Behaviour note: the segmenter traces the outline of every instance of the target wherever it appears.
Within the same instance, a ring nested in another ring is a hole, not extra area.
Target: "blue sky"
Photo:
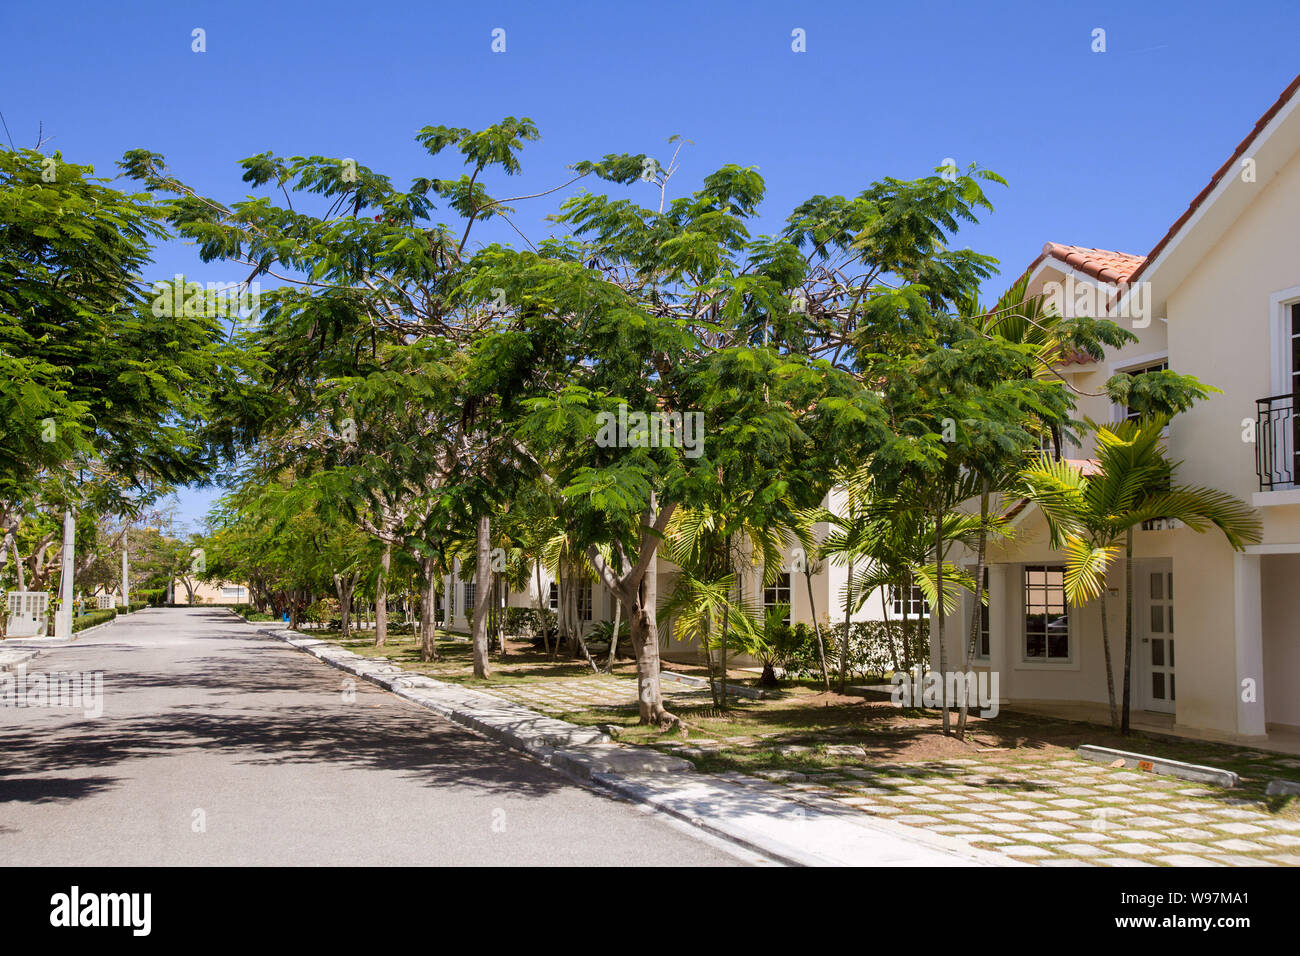
[[[665,155],[670,134],[690,138],[672,189],[679,195],[723,162],[758,166],[769,186],[760,231],[775,229],[793,205],[813,194],[855,193],[882,176],[927,176],[947,157],[997,170],[1010,188],[992,187],[995,212],[957,241],[1002,260],[1002,273],[986,291],[993,296],[1019,274],[1049,240],[1145,254],[1299,70],[1300,5],[1292,3],[822,2],[491,3],[235,2],[219,3],[62,3],[56,8],[11,2],[0,9],[0,109],[16,144],[33,146],[39,123],[65,158],[109,172],[125,150],[139,146],[164,154],[174,170],[195,187],[229,201],[245,194],[236,162],[257,152],[352,157],[398,181],[453,171],[433,164],[412,137],[426,123],[479,128],[507,115],[532,117],[544,138],[525,152],[523,174],[507,188],[519,194],[558,185],[569,163],[613,151]],[[203,282],[237,279],[178,244],[159,250],[156,279],[184,270]],[[522,207],[516,221],[534,240],[546,233],[551,200]],[[216,492],[182,492],[180,514],[195,525]],[[191,51],[193,29],[206,30],[206,53]],[[792,52],[791,31],[805,30],[807,52]],[[505,29],[506,52],[491,52],[493,29]],[[1106,52],[1091,51],[1095,28],[1106,30]]]

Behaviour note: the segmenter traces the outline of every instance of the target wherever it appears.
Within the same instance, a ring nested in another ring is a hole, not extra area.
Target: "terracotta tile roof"
[[[1157,243],[1130,277],[1135,278],[1152,261],[1157,257],[1230,171],[1235,168],[1240,158],[1247,153],[1264,128],[1300,89],[1300,75],[1296,76],[1270,108],[1259,118],[1251,132],[1243,140],[1228,159],[1213,175],[1210,181],[1192,201],[1188,208],[1173,224],[1166,233]]]
[[[1094,278],[1111,283],[1125,283],[1145,263],[1145,257],[1107,250],[1049,242],[1044,245],[1042,258],[1050,256]]]
[[[1101,468],[1099,460],[1093,459],[1064,459],[1066,463],[1073,467],[1085,477],[1089,477],[1101,474]]]

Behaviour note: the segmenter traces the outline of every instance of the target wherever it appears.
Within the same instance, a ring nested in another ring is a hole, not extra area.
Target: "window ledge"
[[[1276,506],[1296,505],[1300,504],[1300,488],[1291,488],[1293,489],[1276,490],[1252,493],[1251,502],[1253,506],[1258,508]]]
[[[1052,661],[1022,660],[1013,665],[1013,670],[1048,671],[1080,671],[1080,664],[1076,661]]]

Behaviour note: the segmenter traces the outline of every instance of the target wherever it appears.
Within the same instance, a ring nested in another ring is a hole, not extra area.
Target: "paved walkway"
[[[727,741],[691,741],[666,749],[689,759],[706,756],[723,748],[780,748],[794,769],[723,776],[744,803],[746,793],[776,793],[822,805],[828,803],[901,826],[894,832],[937,835],[1022,862],[1053,866],[1300,866],[1300,814],[1183,780],[1109,767],[1070,756],[1007,755],[915,763],[870,763],[861,749],[851,745],[789,746],[760,738],[739,738]],[[594,677],[513,685],[499,692],[515,701],[553,713],[635,706],[635,683],[628,678]],[[1270,764],[1260,773],[1300,779],[1300,759],[1261,753],[1256,756]],[[834,754],[847,764],[830,771],[816,758],[800,766],[799,754]],[[708,704],[709,694],[695,690],[679,691],[679,700]]]
[[[215,609],[151,609],[65,646],[51,646],[26,665],[27,677],[51,671],[103,674],[102,716],[88,716],[84,707],[0,707],[0,864],[111,865],[410,864],[730,865],[737,855],[679,825],[577,784],[536,762],[370,685],[337,671]]]
[[[823,773],[776,773],[771,776],[802,793],[816,794],[872,816],[950,836],[977,847],[990,848],[1020,860],[1047,865],[1166,866],[1253,866],[1300,865],[1300,818],[1278,815],[1261,801],[1234,798],[1184,781],[1067,758],[1047,761],[1019,760],[1011,764],[962,759],[916,764],[877,765]]]

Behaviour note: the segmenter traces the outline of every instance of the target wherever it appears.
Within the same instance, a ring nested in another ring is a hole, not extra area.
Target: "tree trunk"
[[[632,646],[637,659],[638,683],[638,705],[641,723],[682,726],[681,720],[666,710],[663,703],[660,681],[660,661],[656,615],[657,597],[657,581],[656,552],[664,530],[677,506],[672,502],[660,508],[656,494],[652,493],[642,519],[643,525],[636,560],[628,571],[616,575],[593,545],[588,548],[587,554],[591,563],[609,587],[617,592],[628,612]]]
[[[824,691],[829,693],[831,688],[825,653],[825,647],[818,617],[816,613],[814,593],[811,580],[811,567],[806,563],[804,573],[810,605],[810,609],[817,641],[819,663],[823,680]]]
[[[616,594],[611,595],[615,608],[612,633],[607,663],[605,669],[605,673],[612,673],[612,668],[615,663],[619,641],[619,633],[621,625],[622,602]]]
[[[983,575],[986,556],[987,528],[989,505],[989,482],[985,480],[982,487],[981,500],[981,521],[977,549],[977,558],[973,613],[970,635],[963,654],[963,670],[969,672],[970,662],[976,651],[981,628]],[[969,708],[968,695],[963,694],[960,706],[957,728],[957,737],[964,739]]]
[[[10,540],[11,547],[14,557],[18,589],[20,591],[26,591],[25,572],[25,567],[19,555],[17,546],[16,537]]]
[[[908,608],[911,601],[903,600],[902,605],[901,632],[903,641],[903,651],[904,667],[910,680],[913,675],[912,644],[909,626]],[[904,585],[907,589],[907,593],[910,597],[912,582],[910,570]],[[913,699],[913,707],[919,707],[924,704]]]
[[[939,506],[936,510],[936,528],[935,541],[937,606],[931,611],[938,615],[939,671],[941,683],[942,725],[943,735],[948,736],[951,732],[949,705],[946,694],[947,660],[944,630],[945,623],[943,581],[943,548],[942,525],[943,509]]]
[[[357,573],[353,572],[345,577],[335,573],[333,577],[340,605],[341,623],[341,639],[347,640],[350,634],[352,599],[357,580]]]
[[[851,614],[853,590],[854,559],[850,556],[848,566],[848,576],[846,582],[845,622],[843,635],[840,642],[841,648],[839,674],[839,694],[845,694],[847,686],[847,673],[849,653]]]
[[[583,625],[579,608],[579,599],[580,589],[584,586],[580,579],[576,583],[571,575],[569,581],[569,598],[570,632],[572,636],[573,646],[573,656],[582,656],[591,667],[594,673],[600,673],[599,668],[592,657],[585,641],[583,633]]]
[[[505,583],[500,574],[494,576],[493,595],[493,608],[496,619],[496,630],[500,655],[504,658],[507,653],[505,626],[505,610],[502,606],[504,597]]]
[[[727,640],[729,624],[729,606],[724,606],[722,623],[720,671],[719,693],[721,709],[727,710]]]
[[[585,645],[581,639],[581,624],[578,606],[579,594],[581,583],[574,566],[570,565],[565,576],[565,586],[564,605],[566,620],[566,649],[570,656],[575,658],[585,651]]]
[[[887,589],[883,588],[879,591],[882,608],[882,620],[884,624],[885,632],[891,658],[891,666],[896,673],[899,669],[899,661],[896,644],[889,617],[887,595]],[[906,637],[904,633],[904,642]]]
[[[545,615],[546,609],[542,594],[542,583],[540,559],[536,559],[535,564],[535,578],[537,586],[537,603],[538,625],[542,630],[544,649],[548,658],[552,659],[549,629]]]
[[[640,724],[681,723],[663,707],[660,677],[660,654],[655,607],[657,599],[655,573],[652,568],[647,570],[639,592],[633,595],[630,602],[632,609],[629,618],[631,640],[637,660],[638,702]]]
[[[391,559],[392,547],[391,543],[385,542],[381,558],[380,569],[376,584],[375,609],[375,646],[384,646],[387,638],[387,578],[391,565]]]
[[[492,580],[490,545],[490,517],[484,514],[478,521],[477,538],[477,557],[475,578],[476,586],[476,601],[472,629],[473,653],[473,675],[480,680],[490,677],[489,650],[487,630],[487,613],[490,607],[490,585]]]
[[[423,577],[420,612],[421,660],[427,662],[438,659],[436,644],[436,604],[438,575],[434,560],[430,558],[421,558],[420,563]]]
[[[1111,724],[1112,730],[1118,731],[1120,727],[1113,674],[1112,656],[1109,638],[1107,603],[1107,589],[1105,580],[1103,580],[1100,598],[1102,621],[1102,633],[1104,649],[1104,659],[1106,674]]]
[[[720,702],[718,690],[717,667],[717,662],[711,648],[712,640],[712,619],[711,615],[703,620],[704,632],[701,636],[702,648],[706,662],[708,681],[712,703],[716,707],[720,707]]]

